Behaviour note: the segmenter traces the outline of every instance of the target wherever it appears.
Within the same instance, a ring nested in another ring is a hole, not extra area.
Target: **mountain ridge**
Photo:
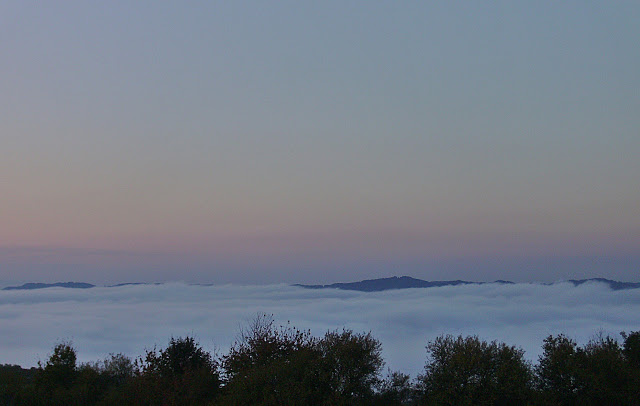
[[[480,282],[460,280],[429,281],[407,276],[394,276],[383,278],[369,279],[353,282],[344,282],[321,285],[296,284],[290,285],[307,289],[336,289],[369,292],[415,288],[425,288],[468,285],[500,284],[505,285],[515,284],[515,282],[504,280],[498,280],[486,282]],[[604,278],[590,278],[588,279],[574,279],[538,284],[548,286],[560,283],[569,283],[578,286],[588,283],[603,283],[613,290],[640,289],[640,283],[616,281]],[[97,287],[93,284],[81,282],[67,282],[45,283],[35,282],[37,283],[28,283],[18,286],[10,286],[2,288],[2,290],[32,290],[56,287],[76,289],[87,289]],[[107,287],[117,287],[141,285],[161,285],[162,283],[129,282],[103,286]],[[192,284],[198,286],[211,286],[214,284]]]
[[[26,283],[22,285],[18,286],[9,286],[2,289],[3,290],[31,290],[49,288],[53,287],[72,288],[87,289],[97,286],[89,283],[79,282],[65,282],[47,283],[43,283],[37,282],[35,283]]]
[[[364,280],[356,282],[336,283],[324,285],[312,285],[298,284],[292,285],[308,289],[332,289],[351,290],[367,292],[371,292],[412,288],[425,288],[449,286],[493,284],[515,284],[515,282],[503,280],[498,280],[491,282],[476,282],[460,280],[440,281],[428,281],[406,276],[397,277],[398,276]],[[550,283],[539,283],[542,285],[551,285],[564,282],[571,283],[576,286],[591,282],[607,284],[612,290],[619,290],[640,288],[640,283],[628,282],[623,282],[601,278],[590,278],[577,280],[573,279],[569,280],[563,280]]]

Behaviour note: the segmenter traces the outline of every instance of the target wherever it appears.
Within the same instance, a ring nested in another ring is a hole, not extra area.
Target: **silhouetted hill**
[[[3,290],[30,290],[48,288],[52,287],[75,288],[83,288],[81,289],[92,288],[96,286],[88,283],[74,282],[58,282],[56,283],[26,283],[22,285],[18,286],[11,286],[3,288]]]
[[[623,282],[611,280],[603,278],[589,278],[591,279],[574,280],[570,280],[566,281],[578,286],[590,282],[598,282],[608,284],[612,290],[616,290],[635,289],[640,288],[640,283],[627,282]]]
[[[108,285],[105,287],[116,287],[131,286],[150,285],[161,285],[164,283],[156,282],[152,283],[140,282],[127,282],[125,283],[121,283],[112,285]]]
[[[343,283],[335,283],[327,285],[305,285],[299,284],[293,285],[311,289],[316,289],[333,288],[347,290],[353,290],[369,292],[398,289],[417,288],[423,288],[449,286],[465,285],[470,284],[481,284],[485,282],[473,282],[460,280],[442,281],[427,281],[406,276],[397,277],[393,277],[365,280],[357,282]],[[513,282],[497,281],[495,283],[511,283]]]
[[[514,284],[514,282],[502,280],[497,280],[493,282],[474,282],[461,280],[441,281],[428,281],[406,276],[397,277],[393,277],[365,280],[357,282],[341,283],[336,283],[325,285],[314,285],[294,284],[297,286],[308,289],[323,289],[328,288],[369,292],[399,289],[416,288],[423,288],[477,284]],[[590,279],[564,281],[578,286],[589,282],[606,284],[613,290],[619,290],[640,288],[640,283],[622,282],[601,278],[592,278]],[[550,285],[561,282],[546,283],[545,285]]]
[[[427,281],[407,276],[395,277],[382,278],[343,283],[336,283],[324,285],[316,285],[294,284],[296,286],[308,289],[337,289],[370,292],[414,288],[424,288],[465,285],[498,284],[515,284],[512,281],[498,280],[491,282],[475,282],[460,280],[438,281]],[[541,283],[544,285],[552,285],[558,283],[570,283],[577,286],[587,283],[602,283],[608,285],[610,289],[615,290],[635,289],[640,288],[640,283],[615,281],[603,278],[589,278],[591,279],[571,280],[561,281],[549,283]],[[18,286],[11,286],[3,288],[2,290],[31,290],[55,287],[82,289],[92,288],[97,286],[89,283],[75,282],[58,282],[56,283],[28,283]],[[162,285],[162,283],[119,283],[121,284],[109,285],[105,287],[116,287],[146,285]],[[194,286],[212,286],[212,284],[194,284]]]

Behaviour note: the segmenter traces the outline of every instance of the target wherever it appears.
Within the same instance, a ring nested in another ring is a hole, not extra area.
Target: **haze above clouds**
[[[613,291],[601,283],[588,283],[577,287],[564,283],[548,286],[533,284],[500,285],[496,284],[401,290],[368,293],[330,289],[312,290],[282,285],[248,286],[198,286],[173,283],[161,285],[142,285],[105,288],[79,289],[52,288],[32,291],[0,291],[0,363],[16,363],[29,367],[46,358],[55,343],[61,340],[72,340],[77,348],[80,361],[98,360],[111,352],[122,352],[130,356],[141,355],[146,347],[165,346],[171,336],[194,335],[207,350],[223,353],[229,348],[240,328],[259,313],[273,314],[277,323],[311,330],[314,335],[345,327],[358,332],[371,331],[382,343],[388,367],[415,375],[422,370],[426,357],[425,344],[440,334],[476,334],[487,340],[499,340],[524,348],[528,359],[536,361],[543,339],[550,334],[564,333],[583,343],[600,331],[617,336],[619,331],[640,330],[640,289]]]
[[[0,12],[0,283],[76,280],[101,284],[128,281],[175,281],[254,284],[267,283],[324,283],[406,274],[430,280],[445,279],[533,281],[599,277],[634,281],[640,266],[640,74],[640,2],[346,2],[249,1],[215,2],[127,1],[91,2],[72,0],[61,2],[1,2]]]

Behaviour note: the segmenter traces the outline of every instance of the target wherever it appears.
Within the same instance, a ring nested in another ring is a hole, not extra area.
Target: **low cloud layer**
[[[522,347],[531,361],[537,360],[543,339],[550,334],[564,333],[583,343],[599,332],[617,336],[620,331],[640,330],[640,289],[613,291],[603,284],[591,283],[576,287],[570,284],[541,285],[531,284],[499,285],[475,285],[421,289],[410,289],[369,293],[329,289],[311,290],[283,285],[251,286],[196,286],[175,283],[160,285],[138,285],[84,290],[56,288],[31,291],[0,291],[0,362],[31,366],[46,358],[54,344],[61,340],[72,340],[77,349],[80,361],[98,360],[111,352],[122,352],[133,357],[156,345],[163,347],[171,336],[194,335],[208,351],[226,352],[242,327],[260,312],[273,314],[278,324],[290,323],[295,327],[309,329],[316,335],[345,326],[357,332],[370,331],[381,340],[387,367],[415,375],[422,370],[426,358],[425,343],[442,334],[476,334],[487,340],[495,339]]]

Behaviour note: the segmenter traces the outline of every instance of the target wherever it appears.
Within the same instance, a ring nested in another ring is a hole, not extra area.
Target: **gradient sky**
[[[518,281],[596,277],[638,281],[640,256],[640,2],[624,2],[370,2],[218,2],[113,1],[17,2],[0,3],[0,282],[78,280],[97,283],[174,280],[217,283],[328,282],[405,274],[427,279],[511,280]]]

